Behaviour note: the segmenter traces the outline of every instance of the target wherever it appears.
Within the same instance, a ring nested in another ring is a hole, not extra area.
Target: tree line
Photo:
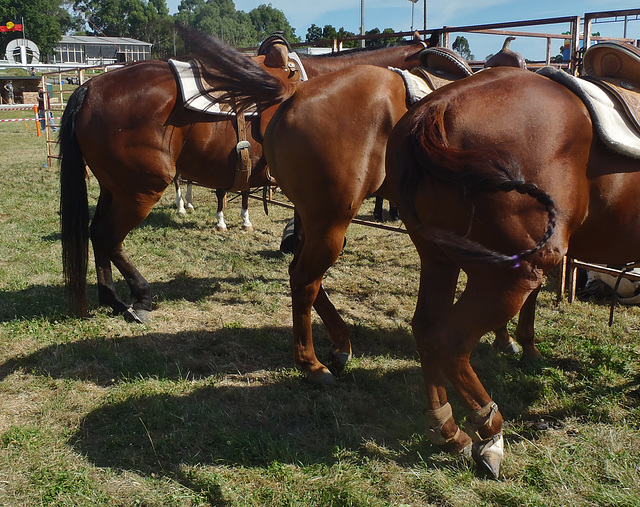
[[[293,43],[302,41],[288,21],[284,13],[268,4],[264,4],[248,12],[236,10],[233,0],[181,0],[176,14],[170,14],[165,0],[0,0],[0,24],[15,20],[24,22],[24,32],[7,32],[0,34],[0,48],[3,55],[7,43],[16,38],[25,37],[38,44],[42,61],[46,61],[46,55],[52,54],[63,34],[127,37],[152,43],[153,58],[166,58],[184,52],[184,42],[175,36],[172,26],[173,22],[178,22],[203,32],[217,36],[230,45],[238,47],[249,47],[256,46],[274,31],[282,31],[287,40]],[[306,41],[354,36],[354,33],[326,24],[322,29],[314,24],[307,29]],[[367,46],[378,46],[396,42],[395,38],[367,40]],[[391,27],[381,31],[375,27],[366,34],[394,33]],[[344,47],[359,47],[360,41],[345,41]]]

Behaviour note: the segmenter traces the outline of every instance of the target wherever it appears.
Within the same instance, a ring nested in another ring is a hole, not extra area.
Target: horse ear
[[[419,32],[416,30],[413,35],[413,40],[416,42],[422,41],[423,40]]]
[[[273,67],[286,68],[288,64],[289,57],[288,56],[289,52],[286,46],[282,44],[273,44],[270,48],[268,53],[265,58],[265,65],[269,67]]]

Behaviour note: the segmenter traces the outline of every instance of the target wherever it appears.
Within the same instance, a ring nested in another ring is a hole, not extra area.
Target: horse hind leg
[[[95,214],[90,227],[90,234],[94,252],[98,282],[98,293],[99,303],[110,306],[116,315],[123,314],[126,319],[145,323],[152,308],[151,290],[148,282],[138,271],[122,249],[122,242],[128,233],[136,226],[144,220],[160,197],[154,195],[143,205],[133,199],[120,198],[116,201],[106,189],[102,188]],[[117,294],[113,279],[111,263],[115,265],[122,274],[130,289],[131,295],[134,301],[132,308],[123,302]],[[132,202],[136,202],[136,206],[132,207]]]
[[[426,414],[427,424],[426,436],[433,444],[441,446],[447,451],[453,454],[463,453],[470,454],[472,441],[468,435],[459,428],[455,421],[445,386],[446,378],[437,341],[434,337],[434,330],[439,318],[451,311],[455,294],[459,270],[457,266],[433,250],[433,245],[423,244],[424,249],[418,249],[422,257],[419,290],[415,313],[412,322],[412,328],[420,357],[428,409]]]
[[[536,300],[540,289],[538,288],[531,293],[520,310],[516,332],[516,341],[511,337],[507,330],[506,325],[496,330],[495,331],[495,339],[493,345],[497,350],[513,355],[522,352],[521,362],[531,362],[539,359],[541,355],[535,344],[534,325]]]
[[[473,457],[482,470],[494,477],[498,477],[503,454],[502,417],[497,406],[487,393],[470,364],[470,354],[482,335],[492,329],[498,328],[518,312],[531,293],[538,288],[542,280],[542,274],[526,266],[506,273],[505,269],[485,267],[480,273],[469,272],[467,286],[448,314],[435,325],[430,337],[435,343],[435,353],[447,377],[471,412],[468,417],[465,431],[473,439]]]
[[[311,308],[315,307],[327,328],[332,344],[330,356],[343,366],[351,356],[351,346],[348,335],[348,328],[329,300],[322,286],[322,279],[326,271],[338,259],[344,240],[347,224],[334,225],[321,233],[316,230],[311,234],[302,234],[301,241],[296,245],[294,257],[290,266],[290,281],[292,297],[294,348],[294,362],[305,373],[310,381],[321,384],[332,384],[336,381],[329,369],[317,359],[313,343],[311,320]]]

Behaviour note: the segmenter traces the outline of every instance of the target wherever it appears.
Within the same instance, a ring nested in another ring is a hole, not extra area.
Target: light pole
[[[416,4],[418,0],[409,0],[411,3],[411,26],[410,30],[413,31],[414,29],[414,12],[415,2]]]

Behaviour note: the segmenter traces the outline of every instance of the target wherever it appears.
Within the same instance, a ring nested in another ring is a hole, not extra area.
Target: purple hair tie
[[[513,255],[511,259],[514,261],[514,265],[511,267],[516,268],[520,267],[519,256],[520,255]]]

